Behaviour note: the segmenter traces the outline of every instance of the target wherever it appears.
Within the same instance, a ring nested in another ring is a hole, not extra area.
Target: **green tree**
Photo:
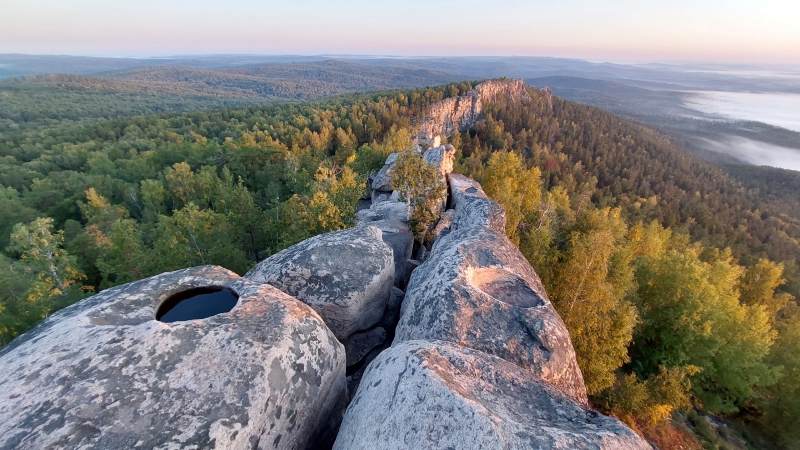
[[[627,348],[632,338],[633,329],[637,322],[637,312],[633,304],[626,299],[633,289],[632,250],[627,240],[627,227],[621,217],[620,211],[607,209],[587,211],[579,215],[573,228],[565,234],[566,247],[555,261],[554,276],[550,286],[546,286],[555,307],[563,319],[570,333],[589,394],[596,394],[613,384],[616,370],[629,360]]]
[[[0,249],[5,248],[9,243],[9,238],[14,225],[18,223],[27,223],[31,221],[41,214],[34,209],[24,204],[17,191],[11,187],[0,187],[0,211],[2,211],[2,215],[0,215]]]
[[[41,312],[39,306],[28,301],[26,294],[35,279],[35,275],[25,269],[19,262],[0,254],[0,345],[4,346],[17,335],[34,325],[41,319]]]
[[[761,415],[755,418],[766,433],[776,442],[780,448],[795,449],[800,449],[800,307],[793,303],[785,307],[776,323],[778,336],[767,358],[769,364],[773,367],[780,367],[782,373],[778,382],[773,385],[759,389],[759,398],[754,402]]]
[[[101,288],[106,288],[144,278],[147,265],[150,256],[142,241],[142,233],[135,221],[131,219],[118,220],[113,224],[107,237],[102,242],[100,255],[96,262],[103,278]]]
[[[784,265],[775,263],[764,258],[760,258],[753,266],[749,267],[739,282],[739,288],[741,292],[740,300],[744,304],[749,306],[762,305],[771,321],[775,319],[781,310],[794,299],[789,293],[775,293],[776,289],[787,281],[783,277]]]
[[[638,283],[637,302],[642,321],[635,334],[633,352],[637,369],[643,377],[652,375],[662,366],[669,368],[696,366],[701,371],[693,377],[693,394],[711,411],[726,413],[735,412],[741,402],[754,395],[753,387],[774,384],[777,373],[764,362],[775,336],[764,307],[760,305],[742,305],[739,300],[738,281],[744,270],[734,262],[729,252],[721,252],[707,261],[700,260],[701,247],[693,246],[680,251],[673,249],[659,256],[641,258],[637,263],[636,278]]]
[[[492,154],[488,162],[482,178],[482,185],[487,195],[499,203],[506,212],[506,232],[509,239],[516,245],[520,245],[520,234],[529,228],[533,219],[532,215],[535,210],[539,209],[542,202],[542,189],[541,172],[536,166],[526,170],[522,161],[516,153],[504,151],[499,151]]]
[[[212,264],[220,265],[238,273],[245,273],[249,266],[244,252],[236,246],[232,236],[230,224],[224,216],[211,210],[201,210],[192,202],[169,217],[161,216],[156,227],[153,254],[148,270],[149,274],[173,270],[199,265]]]
[[[409,148],[400,153],[394,165],[394,173],[391,183],[392,190],[398,191],[400,199],[406,202],[408,222],[413,228],[419,242],[423,243],[431,229],[441,215],[443,202],[446,196],[446,186],[438,169],[426,161]]]
[[[80,281],[86,277],[78,270],[75,258],[67,254],[62,245],[64,240],[63,231],[53,233],[52,228],[53,220],[49,218],[39,218],[26,225],[18,224],[13,228],[9,250],[20,255],[23,270],[32,275],[32,281],[25,295],[27,301],[31,305],[28,314],[45,318],[54,310],[80,298]]]

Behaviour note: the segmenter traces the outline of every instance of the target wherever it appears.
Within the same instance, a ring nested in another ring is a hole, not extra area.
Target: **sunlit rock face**
[[[467,177],[457,174],[452,174],[448,177],[451,194],[450,205],[455,211],[450,228],[452,230],[471,228],[489,229],[501,234],[505,233],[506,216],[502,207],[496,202],[487,197],[479,183]]]
[[[357,212],[359,226],[373,226],[379,228],[382,233],[382,240],[392,249],[395,269],[395,287],[404,287],[407,261],[412,257],[414,238],[407,221],[407,205],[403,202],[389,200],[371,204],[369,208]]]
[[[430,258],[413,273],[404,300],[394,343],[419,339],[448,341],[498,356],[528,370],[538,378],[553,384],[584,405],[587,401],[584,383],[567,330],[547,298],[538,277],[516,247],[502,235],[491,230],[471,228],[454,231],[438,241]]]
[[[430,105],[427,117],[417,126],[418,130],[428,136],[442,135],[447,137],[452,136],[455,132],[468,130],[480,119],[484,102],[494,102],[503,100],[514,103],[530,100],[530,96],[526,90],[522,80],[491,80],[480,84],[464,96],[452,97],[435,102]]]
[[[392,192],[391,182],[394,176],[394,166],[400,153],[393,153],[387,157],[384,165],[373,178],[371,189],[378,192]]]
[[[245,278],[260,283],[268,283],[306,303],[319,313],[337,338],[343,340],[357,331],[366,329],[376,324],[383,315],[394,284],[395,269],[393,251],[382,239],[382,230],[373,226],[363,226],[316,236],[269,257],[248,273]]]
[[[423,159],[430,164],[437,168],[442,177],[443,181],[446,181],[445,178],[448,174],[452,173],[455,160],[455,148],[451,145],[448,144],[434,147],[426,151],[423,155]]]
[[[358,392],[348,408],[334,447],[341,450],[394,449],[604,449],[625,450],[652,449],[645,441],[616,419],[601,415],[562,393],[559,389],[531,375],[528,371],[499,357],[442,341],[408,341],[392,346],[372,361],[364,374]]]
[[[0,448],[86,448],[109,449],[158,448],[301,448],[320,439],[327,430],[330,415],[345,398],[345,350],[313,309],[269,285],[253,283],[219,267],[203,266],[164,274],[103,291],[53,315],[36,328],[20,337],[0,352]],[[182,291],[207,287],[231,289],[239,298],[229,311],[204,318],[167,323],[156,320],[156,311],[167,298]]]

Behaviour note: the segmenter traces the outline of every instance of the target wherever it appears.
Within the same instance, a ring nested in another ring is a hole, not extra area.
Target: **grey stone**
[[[346,378],[347,388],[351,398],[355,396],[358,390],[359,385],[364,372],[372,361],[382,352],[388,347],[388,343],[384,343],[373,349],[364,357],[356,371]],[[341,424],[341,418],[338,423]]]
[[[451,195],[451,208],[456,210],[451,225],[451,231],[474,227],[490,229],[505,234],[505,212],[499,204],[487,197],[479,183],[462,175],[450,174],[449,180]]]
[[[387,334],[385,329],[381,327],[376,327],[365,331],[355,333],[342,342],[345,348],[346,356],[346,366],[350,367],[358,363],[372,350],[385,342]]]
[[[401,286],[405,279],[406,261],[410,259],[412,255],[414,240],[413,234],[410,230],[406,221],[406,204],[390,201],[375,204],[368,210],[358,211],[359,226],[374,226],[381,229],[383,241],[392,248],[395,267],[395,286]]]
[[[649,444],[616,419],[604,416],[565,396],[556,388],[532,376],[528,371],[500,358],[444,342],[411,341],[390,347],[369,364],[346,414],[333,448],[353,450],[370,449],[524,449],[569,449],[650,450]]]
[[[306,303],[319,313],[338,339],[345,339],[356,331],[369,328],[381,319],[394,282],[395,267],[392,249],[383,242],[381,229],[371,226],[361,226],[354,228],[318,235],[280,252],[263,261],[244,276],[249,279],[261,283],[268,283]]]
[[[395,308],[399,309],[405,296],[405,292],[398,288],[392,288],[392,298],[386,308]]]
[[[396,287],[393,289],[383,317],[380,323],[383,327],[394,330],[399,320],[400,309],[405,293]]]
[[[391,193],[387,192],[373,191],[372,190],[371,199],[372,204],[379,204],[377,203],[388,201],[390,198]]]
[[[394,165],[400,153],[392,153],[387,158],[384,165],[375,176],[372,182],[371,186],[374,191],[387,192],[392,192],[391,183],[394,173]]]
[[[463,96],[451,97],[435,102],[429,106],[426,116],[417,127],[419,131],[418,136],[423,135],[427,137],[439,135],[448,137],[459,131],[464,131],[473,127],[482,117],[482,108],[485,102],[495,102],[502,99],[511,103],[517,103],[531,99],[521,79],[515,80],[490,80],[480,84]]]
[[[414,270],[415,270],[421,265],[421,261],[413,260],[414,259],[406,261],[405,275],[405,279],[402,287],[407,288]]]
[[[455,148],[451,145],[447,144],[431,148],[423,154],[423,159],[430,164],[437,168],[443,178],[444,178],[449,174],[453,172],[453,166],[455,159]]]
[[[447,341],[495,355],[523,367],[539,378],[556,386],[581,403],[587,403],[585,387],[567,329],[549,301],[539,278],[521,253],[504,235],[488,229],[469,228],[454,231],[437,241],[429,259],[414,271],[408,284],[393,345],[406,341],[422,339]]]
[[[387,221],[390,222],[403,222],[403,227],[408,228],[405,224],[407,220],[407,206],[404,202],[384,201],[371,205],[370,209],[362,210],[357,212],[358,223],[362,225],[371,225],[375,222]]]
[[[345,393],[345,350],[316,313],[306,305],[268,285],[252,283],[221,267],[205,266],[163,274],[106,290],[59,312],[0,351],[0,448],[38,449],[57,448],[112,449],[153,448],[304,448],[308,442],[319,442],[317,431],[330,425],[328,421]],[[164,323],[155,320],[156,309],[170,295],[193,287],[219,286],[232,288],[239,296],[238,304],[229,312],[198,320]]]
[[[455,216],[455,210],[451,209],[447,209],[442,215],[432,233],[434,243],[440,238],[449,233],[451,228],[452,222]]]

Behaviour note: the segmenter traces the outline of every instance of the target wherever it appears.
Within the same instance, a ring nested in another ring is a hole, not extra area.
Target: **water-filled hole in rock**
[[[189,289],[180,292],[166,299],[157,310],[156,319],[162,322],[170,322],[203,319],[232,310],[238,300],[238,295],[230,288],[212,286]]]
[[[465,190],[467,191],[465,192],[470,193],[476,193],[478,192],[476,188],[475,187],[471,187]]]

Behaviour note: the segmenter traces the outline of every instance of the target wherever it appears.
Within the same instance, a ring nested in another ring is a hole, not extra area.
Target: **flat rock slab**
[[[313,309],[270,286],[252,283],[221,267],[205,266],[168,273],[109,289],[58,312],[0,352],[0,448],[42,449],[61,448],[103,449],[160,448],[303,448],[327,420],[334,406],[345,393],[345,351]],[[240,296],[234,309],[205,319],[164,323],[155,320],[156,310],[169,295],[189,289],[210,286],[229,287]]]
[[[502,358],[528,370],[537,377],[558,387],[571,397],[584,404],[588,402],[583,379],[567,329],[548,299],[540,280],[523,255],[504,235],[488,229],[468,228],[454,231],[436,241],[429,259],[412,273],[404,299],[393,345],[410,340],[442,340],[473,348]]]
[[[369,328],[381,319],[394,284],[395,268],[393,251],[382,239],[382,230],[373,226],[360,226],[354,228],[318,235],[282,251],[266,259],[245,275],[245,278],[261,283],[268,283],[304,302],[317,311],[337,338],[343,340],[357,331]]]
[[[442,342],[410,341],[389,348],[372,361],[364,373],[358,390],[347,411],[333,449],[352,450],[375,449],[571,449],[650,450],[650,445],[616,419],[604,416],[564,396],[558,389],[538,380],[527,371],[502,359],[477,351]]]

